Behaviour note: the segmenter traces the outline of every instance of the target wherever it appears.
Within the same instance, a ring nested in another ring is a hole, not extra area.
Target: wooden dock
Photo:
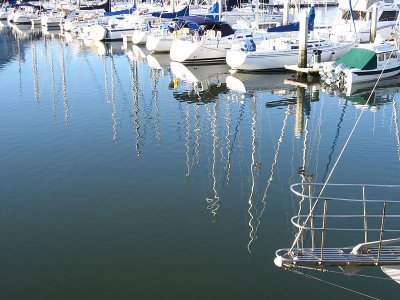
[[[320,68],[316,68],[312,67],[301,68],[296,65],[284,65],[285,69],[308,75],[317,76],[319,76]]]

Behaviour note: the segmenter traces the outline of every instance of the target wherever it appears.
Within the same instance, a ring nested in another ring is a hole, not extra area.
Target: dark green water
[[[344,183],[398,184],[400,180],[399,145],[397,119],[398,79],[391,80],[374,94],[377,105],[364,108],[366,93],[343,97],[307,90],[302,110],[296,102],[299,88],[283,84],[290,74],[237,75],[234,87],[244,86],[247,93],[239,93],[226,84],[229,74],[226,66],[186,67],[199,81],[189,82],[172,73],[168,56],[156,56],[160,69],[151,68],[145,59],[140,59],[130,50],[121,50],[119,44],[112,44],[112,48],[49,36],[19,35],[5,28],[1,32],[0,75],[1,98],[0,105],[0,299],[335,299],[363,299],[363,297],[277,268],[273,263],[275,250],[291,246],[295,232],[289,220],[298,210],[299,202],[289,191],[290,185],[303,179],[299,174],[299,168],[305,168],[307,177],[318,183],[326,179],[360,113],[364,109],[362,118],[330,181]],[[395,282],[330,274],[311,273],[318,277],[379,298],[397,300],[398,286]],[[368,273],[383,277],[378,268]]]

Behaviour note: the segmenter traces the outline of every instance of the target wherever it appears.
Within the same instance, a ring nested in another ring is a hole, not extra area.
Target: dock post
[[[295,121],[295,128],[294,132],[296,138],[300,138],[303,132],[304,118],[304,108],[305,88],[298,85],[297,90],[297,100],[296,104]]]
[[[378,13],[378,9],[377,5],[373,5],[372,10],[371,20],[370,35],[370,42],[373,43],[375,42],[377,27]]]
[[[222,9],[223,11],[222,4],[222,0],[218,0],[218,20],[221,21],[222,17]]]
[[[285,0],[284,2],[283,13],[283,25],[288,25],[289,21],[289,0]]]
[[[256,5],[255,3],[256,7],[254,12],[255,14],[255,28],[258,29],[259,29],[260,17],[260,11],[259,7],[260,5],[259,0],[256,0]]]
[[[301,68],[306,68],[307,66],[307,48],[308,28],[308,16],[305,11],[303,12],[300,18],[299,41],[299,48],[298,63],[298,67]]]

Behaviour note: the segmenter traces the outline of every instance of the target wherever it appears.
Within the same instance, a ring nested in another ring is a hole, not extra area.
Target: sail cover
[[[284,32],[299,31],[300,26],[300,22],[296,22],[286,25],[279,26],[273,27],[268,29],[267,32]],[[314,25],[315,15],[315,11],[314,7],[311,7],[311,9],[309,13],[308,24],[308,29],[309,31],[313,31]]]
[[[171,19],[186,16],[190,15],[189,14],[189,6],[185,6],[182,10],[175,12],[156,12],[152,13],[152,16],[156,17],[160,17],[166,19]]]
[[[374,70],[377,66],[377,60],[376,53],[372,50],[361,48],[353,48],[335,62],[337,65],[341,64],[345,64],[349,68],[355,68],[363,70]]]

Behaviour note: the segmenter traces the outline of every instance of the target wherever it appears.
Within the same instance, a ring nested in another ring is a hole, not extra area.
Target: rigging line
[[[316,174],[315,178],[319,177],[318,176],[319,161],[320,147],[322,136],[321,132],[323,116],[323,110],[325,101],[324,97],[322,97],[321,96],[322,100],[320,108],[320,112],[318,120],[318,124],[316,130],[317,139],[316,148],[316,154],[315,158],[316,162],[315,167],[315,174]]]
[[[396,101],[395,96],[393,99],[393,111],[394,117],[395,127],[397,142],[397,151],[399,159],[400,161],[400,135],[399,128],[398,115]]]
[[[331,151],[328,157],[328,161],[324,175],[322,179],[322,182],[324,182],[326,177],[328,173],[329,167],[332,161],[332,156],[335,150],[336,145],[340,134],[341,126],[342,123],[344,119],[346,108],[347,108],[348,100],[346,99],[344,104],[343,107],[341,115],[339,119],[339,123],[338,123],[336,132],[331,149]]]
[[[107,58],[105,55],[103,58],[104,62],[104,66],[103,64],[104,70],[104,89],[105,99],[106,103],[110,103],[110,99],[108,81],[107,63]]]
[[[121,89],[122,97],[125,101],[128,101],[127,94],[126,96],[125,90],[122,86],[120,77],[117,71],[114,59],[114,58],[111,54],[110,59],[111,57],[111,67],[113,68],[115,76],[117,80],[116,80],[119,87]]]
[[[194,140],[193,155],[191,167],[193,169],[194,164],[198,165],[200,160],[199,155],[199,148],[200,144],[199,142],[201,137],[201,133],[200,120],[201,122],[199,111],[199,106],[197,105],[195,105],[195,113],[194,120],[195,118],[194,130],[195,138]]]
[[[219,208],[220,197],[218,194],[217,187],[216,164],[217,147],[219,143],[217,126],[218,120],[218,115],[219,109],[218,102],[214,103],[214,116],[212,120],[211,130],[213,138],[212,163],[212,170],[210,174],[212,177],[212,187],[214,194],[213,198],[206,198],[207,203],[210,203],[207,207],[208,210],[211,210],[211,213],[214,217],[217,213]]]
[[[285,118],[284,118],[280,136],[279,136],[277,145],[274,157],[274,160],[272,165],[271,168],[270,176],[267,182],[267,185],[264,191],[264,193],[261,201],[263,204],[263,206],[258,218],[257,219],[257,223],[256,232],[260,223],[260,219],[266,207],[266,203],[265,199],[269,188],[273,180],[274,170],[275,166],[277,163],[281,145],[283,140],[284,135],[287,122],[289,114],[289,108],[287,108],[287,112],[285,114]]]
[[[314,276],[309,274],[304,273],[296,270],[288,270],[298,275],[301,275],[307,278],[316,280],[329,285],[340,288],[347,291],[363,296],[370,299],[380,300],[380,298],[377,298],[363,293],[349,288],[345,287],[341,285],[330,282]]]
[[[111,107],[112,111],[111,113],[112,125],[112,129],[113,133],[112,138],[113,141],[116,141],[118,137],[118,119],[116,103],[115,81],[115,72],[115,68],[113,67],[114,63],[113,61],[113,57],[111,55],[111,64],[112,68],[111,73]]]
[[[190,117],[189,106],[187,106],[186,109],[186,131],[185,144],[186,152],[185,150],[186,160],[187,172],[185,176],[186,180],[189,181],[190,179],[190,171],[191,173],[190,164],[190,154],[189,156],[190,148]]]
[[[160,113],[158,101],[158,91],[156,91],[154,97],[155,118],[155,137],[157,144],[157,146],[160,146],[161,138],[161,134],[160,117]],[[157,86],[158,81],[157,79],[157,82],[155,83]]]
[[[227,152],[226,164],[224,177],[223,184],[225,184],[225,177],[226,175],[227,186],[228,184],[229,186],[231,165],[229,159],[231,154],[230,154],[229,150],[231,141],[230,139],[231,135],[232,119],[232,112],[231,105],[232,105],[231,101],[227,101],[225,107],[226,105],[225,127],[226,125],[226,134],[225,138],[226,142],[225,148]]]
[[[329,174],[320,191],[318,196],[317,196],[313,205],[310,209],[310,211],[307,217],[303,223],[303,225],[307,224],[313,213],[319,201],[319,199],[324,191],[340,160],[344,152],[360,121],[364,113],[364,110],[362,110],[355,123],[349,135],[340,152],[336,161]],[[368,104],[373,95],[385,69],[386,69],[388,63],[387,59],[385,64],[366,102]],[[298,241],[305,227],[306,226],[301,226],[293,242],[291,247],[288,252],[291,252]],[[392,56],[394,50],[392,50],[390,56]]]
[[[248,224],[250,228],[250,232],[249,235],[250,239],[247,248],[249,253],[251,253],[250,247],[252,243],[255,238],[255,227],[253,224],[254,217],[251,211],[253,206],[253,195],[257,192],[255,191],[256,187],[255,170],[256,163],[255,158],[257,139],[256,130],[257,126],[256,105],[255,107],[256,98],[254,94],[253,98],[252,109],[253,113],[251,125],[251,135],[252,139],[251,148],[251,162],[250,166],[251,180],[251,189],[248,201],[249,206],[248,209],[248,213],[250,217]]]
[[[56,115],[56,111],[57,113],[56,107],[57,101],[56,101],[55,82],[54,62],[53,55],[52,46],[48,48],[49,54],[49,58],[51,62],[51,82],[52,80],[51,87],[51,91],[53,103],[52,107],[53,111],[53,116],[55,119]]]
[[[102,89],[102,88],[100,84],[98,79],[96,78],[95,73],[91,64],[90,61],[89,61],[87,56],[85,54],[84,59],[85,57],[86,64],[90,72],[92,79],[93,77],[94,82],[100,92]]]
[[[222,186],[226,185],[225,184],[225,180],[227,176],[227,171],[228,173],[230,169],[229,165],[230,167],[232,159],[232,154],[237,137],[239,130],[239,126],[243,117],[244,112],[245,102],[241,103],[241,104],[239,112],[240,112],[237,122],[237,123],[233,131],[234,133],[233,140],[230,145],[230,149],[227,160],[229,164],[225,169],[225,171],[224,178],[222,182]]]
[[[138,62],[131,61],[130,66],[132,93],[133,106],[132,109],[133,125],[135,133],[135,145],[136,153],[137,157],[139,157],[141,153],[141,149],[143,145],[142,142],[142,138],[140,130],[141,129],[140,122],[140,118],[139,95],[138,71],[137,63]]]

